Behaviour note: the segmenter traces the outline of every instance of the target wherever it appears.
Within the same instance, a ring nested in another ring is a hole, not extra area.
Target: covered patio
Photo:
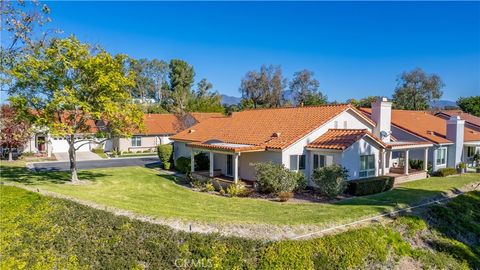
[[[401,182],[427,178],[429,154],[429,149],[434,144],[427,142],[396,141],[395,141],[386,143],[387,147],[386,149],[382,151],[381,158],[381,175],[395,176],[396,182]],[[413,158],[423,161],[422,168],[418,169],[414,169],[410,168],[410,160],[412,160],[412,152],[414,152]]]
[[[207,142],[197,143],[190,143],[186,145],[191,149],[191,170],[192,174],[203,177],[207,177],[211,179],[215,179],[222,182],[237,183],[241,181],[247,184],[252,184],[252,180],[241,179],[240,170],[240,156],[244,153],[261,152],[265,151],[265,146],[244,144],[228,143],[217,140],[212,140]],[[206,153],[209,158],[209,171],[195,171],[195,155],[198,153]]]

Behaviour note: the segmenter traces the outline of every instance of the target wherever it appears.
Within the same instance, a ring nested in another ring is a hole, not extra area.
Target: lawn
[[[148,168],[132,167],[100,169],[81,171],[78,177],[92,182],[82,185],[69,185],[64,182],[69,176],[67,172],[32,173],[19,166],[8,166],[2,165],[2,181],[12,181],[108,206],[124,209],[140,214],[155,217],[180,219],[186,221],[191,220],[199,222],[228,223],[246,223],[288,225],[313,224],[321,227],[353,221],[361,218],[374,215],[400,206],[413,205],[428,197],[435,196],[453,188],[458,188],[473,182],[480,182],[480,176],[476,174],[445,178],[433,178],[404,184],[391,191],[380,194],[345,200],[335,204],[317,203],[303,203],[299,204],[274,202],[257,199],[243,198],[229,198],[192,191],[175,183],[171,176],[159,175],[157,171]]]

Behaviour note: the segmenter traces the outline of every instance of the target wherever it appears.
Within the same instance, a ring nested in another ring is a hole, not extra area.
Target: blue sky
[[[61,29],[67,34],[74,34],[82,40],[100,44],[112,53],[124,53],[136,58],[183,59],[194,65],[197,81],[204,77],[213,83],[215,89],[224,94],[239,96],[238,88],[242,77],[248,70],[257,69],[263,64],[280,65],[286,77],[290,79],[295,71],[306,68],[314,71],[322,91],[332,100],[344,101],[351,97],[358,98],[370,95],[391,95],[396,85],[396,77],[403,71],[421,67],[427,72],[440,74],[446,85],[443,99],[455,100],[460,96],[480,94],[480,3],[426,2],[353,3],[349,2],[296,3],[286,2],[210,2],[206,3],[194,2],[47,2],[51,9],[52,27]]]

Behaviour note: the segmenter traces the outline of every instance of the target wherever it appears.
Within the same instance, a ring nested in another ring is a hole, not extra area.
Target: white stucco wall
[[[349,180],[359,178],[360,164],[360,155],[375,155],[375,176],[378,176],[378,171],[380,167],[380,150],[376,143],[374,143],[368,138],[363,138],[358,141],[342,152],[341,161],[342,166],[348,170]]]
[[[118,150],[123,151],[130,151],[134,152],[138,151],[142,151],[156,148],[158,145],[163,144],[167,144],[171,142],[169,138],[169,136],[139,136],[137,137],[141,137],[141,146],[137,147],[132,146],[132,138],[118,138]]]
[[[307,178],[311,177],[310,176],[312,160],[312,155],[307,155],[307,151],[305,150],[305,146],[316,139],[322,135],[330,129],[337,128],[343,129],[345,121],[347,124],[347,129],[366,129],[372,132],[373,126],[368,122],[361,118],[353,112],[349,111],[345,111],[340,114],[323,125],[319,127],[295,143],[283,150],[282,155],[282,163],[288,168],[290,168],[290,155],[299,155],[306,154],[306,166],[305,173]]]

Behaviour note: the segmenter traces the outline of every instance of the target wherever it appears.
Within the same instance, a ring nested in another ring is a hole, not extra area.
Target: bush
[[[324,167],[314,170],[312,177],[312,179],[317,186],[316,190],[317,189],[321,194],[330,198],[333,198],[341,194],[347,188],[346,179],[348,176],[348,171],[344,168],[338,165],[329,165],[331,166]]]
[[[394,182],[394,178],[389,176],[380,176],[378,177],[374,177],[363,179],[348,181],[348,185],[347,192],[348,193],[355,196],[361,196],[379,193],[387,191],[393,188]]]
[[[196,171],[209,170],[209,157],[207,154],[203,153],[197,153],[199,154],[195,155],[195,169]]]
[[[304,186],[305,181],[303,173],[292,171],[286,168],[281,164],[276,164],[272,162],[266,162],[264,163],[259,163],[255,164],[256,176],[256,186],[259,192],[264,193],[268,193],[291,192],[300,186]]]
[[[244,185],[240,184],[232,184],[228,186],[226,190],[226,193],[232,197],[241,197],[246,195],[246,190]]]
[[[190,162],[190,158],[184,157],[179,157],[176,161],[175,167],[177,171],[178,171],[185,174],[189,172],[190,172],[191,166]]]
[[[205,189],[207,192],[211,192],[215,191],[215,189],[214,185],[210,182],[209,182],[205,184]]]
[[[291,192],[279,192],[278,195],[279,199],[281,202],[285,202],[289,200],[294,197],[292,196],[295,195]]]
[[[169,163],[172,157],[173,153],[173,146],[170,144],[167,144],[163,145],[159,145],[157,148],[157,152],[162,165],[163,165],[164,169],[168,169],[170,168],[166,168],[166,164]]]
[[[170,170],[171,166],[171,163],[170,162],[167,162],[163,163],[163,166],[165,170]]]
[[[424,164],[423,160],[409,160],[409,167],[412,169],[419,170],[423,169],[423,162]]]
[[[454,168],[448,167],[450,168],[442,168],[433,173],[433,176],[441,177],[445,177],[450,175],[454,175],[457,174],[457,170]]]

